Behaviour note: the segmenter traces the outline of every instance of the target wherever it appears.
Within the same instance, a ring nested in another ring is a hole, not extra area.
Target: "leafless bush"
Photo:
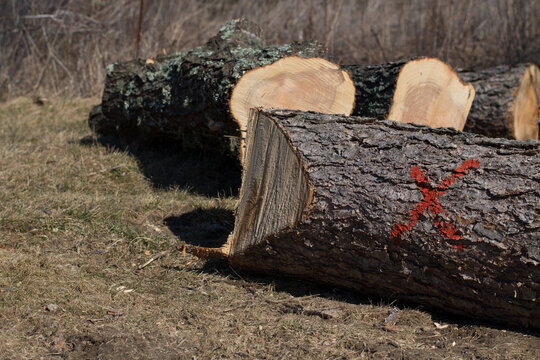
[[[246,17],[260,24],[272,44],[297,40],[319,40],[327,45],[334,60],[343,63],[378,63],[416,55],[436,56],[455,66],[470,67],[529,61],[538,62],[540,57],[540,1],[532,0],[338,0],[334,1],[314,0],[272,0],[264,1],[242,0],[209,1],[193,0],[145,0],[140,56],[145,57],[164,51],[168,52],[188,49],[201,43],[215,32],[225,22],[233,18]],[[105,67],[108,63],[134,57],[135,29],[140,0],[5,0],[0,3],[0,98],[34,92],[59,95],[86,96],[99,94],[103,85]]]

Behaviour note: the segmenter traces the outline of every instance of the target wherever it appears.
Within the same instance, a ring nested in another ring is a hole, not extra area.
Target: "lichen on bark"
[[[185,52],[180,52],[165,56],[159,56],[151,62],[138,59],[111,64],[107,68],[107,74],[102,101],[103,116],[114,125],[107,124],[103,129],[109,130],[114,128],[126,135],[135,134],[139,137],[155,138],[165,137],[179,140],[189,147],[209,149],[227,153],[231,153],[231,137],[240,137],[240,131],[229,110],[229,101],[234,86],[244,73],[254,68],[270,64],[285,56],[318,57],[326,55],[324,47],[317,42],[295,43],[283,45],[267,46],[262,31],[256,24],[244,19],[231,21],[222,27],[216,35],[208,40],[206,44]],[[238,149],[233,149],[232,153],[235,157]]]

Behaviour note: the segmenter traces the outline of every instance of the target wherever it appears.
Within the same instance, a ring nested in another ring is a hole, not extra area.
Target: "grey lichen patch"
[[[226,39],[231,37],[235,32],[237,25],[240,21],[240,19],[236,19],[229,22],[221,27],[218,32],[218,36],[223,39]]]
[[[169,104],[171,101],[171,89],[170,85],[166,85],[166,86],[162,88],[163,100],[163,104]]]
[[[199,68],[200,67],[196,66],[194,67],[190,70],[189,75],[194,76],[195,74],[196,76],[199,71]]]
[[[214,53],[212,50],[204,48],[205,47],[198,47],[192,50],[187,53],[188,54],[191,56],[195,56],[203,58],[207,58],[211,57]]]
[[[255,57],[263,53],[262,49],[254,48],[241,47],[231,48],[230,51],[231,55],[238,59],[242,59],[246,58]]]
[[[156,74],[155,72],[151,72],[149,71],[146,75],[147,80],[151,82],[153,82],[156,78]]]
[[[113,63],[111,64],[109,64],[106,69],[106,75],[108,76],[113,73],[115,64]]]
[[[209,40],[207,44],[210,47],[217,48],[215,47],[222,48],[234,44],[234,46],[249,47],[257,47],[261,48],[266,47],[262,29],[255,24],[245,19],[238,19],[230,22],[221,27],[217,35]]]
[[[193,144],[198,143],[204,148],[211,138],[212,146],[227,152],[238,146],[229,144],[230,139],[221,135],[238,135],[238,124],[232,120],[229,110],[229,101],[233,88],[244,73],[254,68],[271,64],[282,57],[302,52],[302,56],[309,55],[322,56],[320,44],[312,50],[304,48],[313,45],[309,43],[266,47],[261,36],[262,32],[258,26],[246,20],[235,20],[222,27],[217,35],[212,38],[205,44],[185,52],[180,52],[157,58],[154,64],[148,66],[141,60],[123,62],[111,65],[107,69],[113,73],[107,79],[103,102],[110,104],[105,110],[111,119],[159,136],[170,134]],[[218,122],[224,126],[208,126],[212,121]],[[176,116],[180,111],[183,116]]]
[[[136,90],[135,81],[133,78],[128,84],[125,93],[126,97],[128,97],[133,94],[134,91]]]
[[[123,95],[125,91],[125,84],[124,80],[120,79],[116,84],[116,88],[119,93]]]

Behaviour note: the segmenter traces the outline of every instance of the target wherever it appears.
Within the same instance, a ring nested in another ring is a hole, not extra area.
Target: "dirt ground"
[[[224,263],[198,260],[180,251],[183,242],[208,246],[219,246],[232,228],[240,171],[231,162],[208,155],[187,153],[172,147],[159,149],[118,147],[111,141],[100,141],[92,137],[86,123],[87,112],[98,99],[80,100],[53,99],[40,105],[22,97],[0,105],[0,359],[415,359],[540,359],[540,339],[538,334],[463,320],[382,299],[367,298],[341,290],[297,281],[237,272]],[[394,323],[383,324],[390,313],[398,320]]]

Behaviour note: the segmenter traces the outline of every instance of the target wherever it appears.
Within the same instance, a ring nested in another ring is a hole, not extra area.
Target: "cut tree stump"
[[[248,104],[260,104],[254,98],[255,94],[264,98],[261,104],[266,104],[270,98],[273,104],[299,109],[350,114],[354,97],[354,89],[348,75],[337,66],[322,59],[302,59],[325,56],[325,49],[318,43],[296,43],[278,46],[267,46],[257,25],[245,20],[235,20],[221,28],[218,34],[202,46],[189,51],[149,61],[135,60],[109,65],[101,107],[104,117],[93,116],[95,122],[90,124],[100,133],[115,129],[120,133],[148,138],[166,137],[181,140],[186,147],[193,148],[212,149],[238,155],[241,132],[245,130],[246,116],[242,113]],[[257,74],[264,74],[263,93],[250,93],[251,86],[232,93],[235,86],[246,72],[256,68],[258,72],[248,72],[246,83]],[[340,99],[342,87],[347,85],[347,78],[350,83],[349,103]],[[299,96],[298,91],[306,91],[307,86],[309,92],[308,96]],[[312,86],[324,85],[315,91]]]
[[[538,301],[540,284],[540,142],[493,139],[449,129],[436,129],[373,119],[284,111],[253,111],[249,125],[243,177],[234,230],[225,246],[220,249],[191,248],[194,255],[225,257],[236,267],[272,274],[281,273],[356,290],[364,294],[394,298],[467,316],[515,326],[540,328],[540,307]]]
[[[434,128],[443,127],[451,127],[462,131],[475,94],[473,86],[462,82],[457,74],[450,66],[435,58],[420,58],[411,60],[403,60],[374,66],[358,65],[346,65],[342,67],[350,72],[356,88],[356,97],[353,115],[376,118],[382,120],[387,119],[405,123],[412,123],[429,126]]]
[[[463,70],[459,72],[461,78],[472,83],[476,91],[476,95],[464,130],[491,137],[498,137],[522,140],[531,139],[538,139],[539,129],[538,120],[540,92],[540,77],[538,67],[531,64],[521,64],[514,66],[500,66],[484,70],[473,70],[467,71]]]

